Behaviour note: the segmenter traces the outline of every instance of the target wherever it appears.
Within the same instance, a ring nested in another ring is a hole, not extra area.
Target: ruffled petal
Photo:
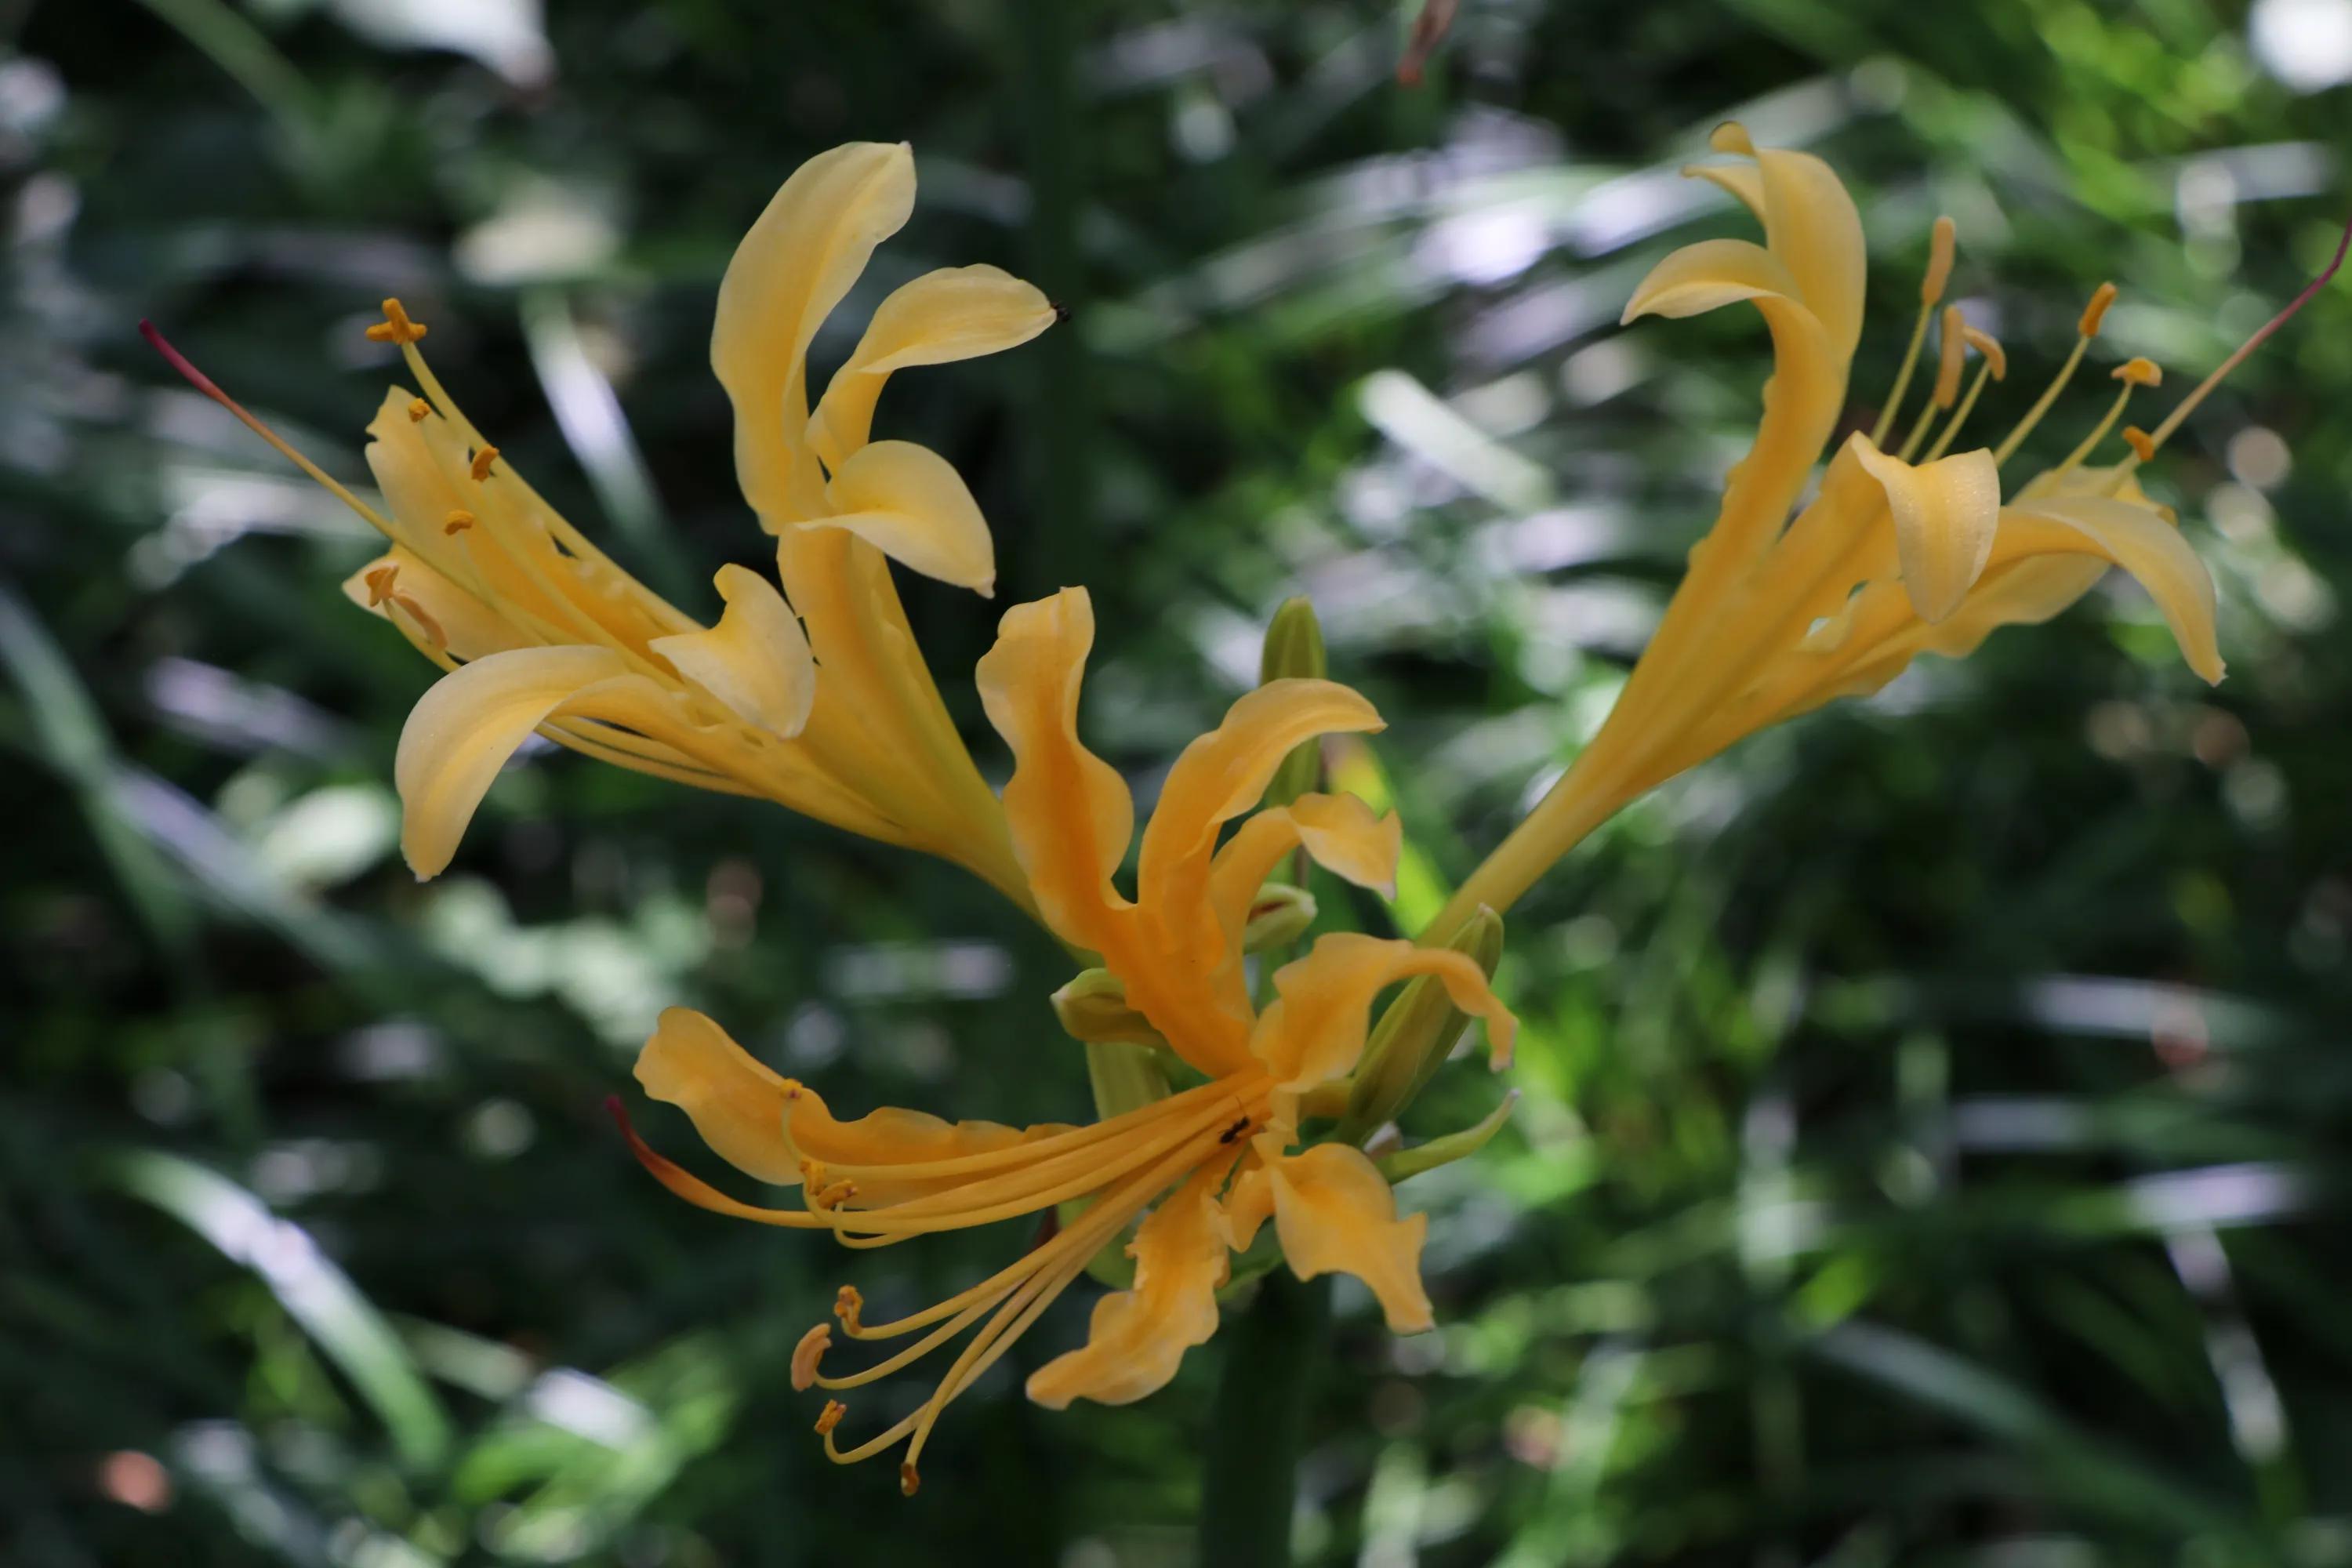
[[[1437,976],[1457,1008],[1486,1020],[1492,1057],[1498,1068],[1507,1062],[1516,1034],[1516,1019],[1494,994],[1479,964],[1465,953],[1354,933],[1330,933],[1320,938],[1306,955],[1276,972],[1273,982],[1277,999],[1259,1016],[1249,1044],[1252,1052],[1284,1089],[1300,1092],[1349,1072],[1362,1052],[1369,1026],[1370,1004],[1385,986],[1412,975]]]
[[[2179,530],[2147,507],[2119,499],[2098,497],[2057,497],[2014,507],[2002,513],[1995,559],[2050,553],[2083,553],[2104,559],[2127,571],[2146,588],[2165,617],[2189,666],[2210,683],[2219,683],[2224,672],[2216,633],[2216,595],[2210,574]]]
[[[709,1147],[739,1169],[762,1182],[794,1186],[801,1181],[797,1157],[784,1135],[784,1119],[793,1085],[749,1055],[715,1021],[691,1008],[673,1007],[665,1010],[637,1058],[634,1074],[650,1098],[681,1107]]]
[[[1998,465],[1989,448],[1958,454],[1916,467],[1879,450],[1865,434],[1857,431],[1848,441],[1853,455],[1885,490],[1895,533],[1904,586],[1919,616],[1931,623],[1942,621],[1956,609],[1982,572],[1990,554],[2001,505]]]
[[[1433,1313],[1421,1279],[1419,1261],[1428,1220],[1422,1213],[1399,1221],[1391,1188],[1368,1157],[1352,1146],[1327,1142],[1289,1156],[1262,1148],[1276,1232],[1286,1259],[1298,1279],[1308,1279],[1328,1272],[1350,1273],[1364,1282],[1382,1307],[1388,1327],[1396,1333],[1422,1332],[1433,1326]]]
[[[1215,1294],[1230,1276],[1230,1261],[1214,1194],[1231,1163],[1223,1160],[1198,1171],[1147,1216],[1127,1250],[1137,1265],[1133,1287],[1097,1301],[1085,1346],[1055,1359],[1031,1375],[1025,1390],[1032,1402],[1057,1410],[1080,1397],[1112,1405],[1130,1403],[1156,1392],[1172,1379],[1186,1351],[1211,1339],[1220,1321]]]
[[[859,343],[828,384],[808,426],[808,442],[828,467],[836,470],[843,460],[867,442],[875,405],[890,374],[901,368],[958,361],[999,353],[1031,340],[1055,322],[1056,310],[1035,286],[989,265],[933,270],[894,290],[877,308]]]
[[[1833,353],[1843,361],[1850,359],[1858,342],[1863,319],[1866,276],[1866,251],[1858,211],[1837,174],[1824,161],[1810,153],[1774,148],[1755,149],[1738,128],[1727,128],[1733,141],[1718,135],[1718,150],[1749,153],[1757,161],[1768,247],[1797,281],[1799,297],[1822,322]]]
[[[802,529],[838,529],[853,533],[913,571],[990,596],[992,593],[995,569],[992,536],[976,502],[953,466],[930,449],[904,441],[882,441],[860,447],[837,468],[828,491],[831,513],[802,521]]]
[[[406,621],[394,623],[418,628],[432,643],[459,660],[470,661],[496,652],[532,645],[529,637],[474,595],[403,546],[396,545],[353,574],[341,584],[344,595],[355,605],[384,618],[393,618],[396,610],[406,613]]]
[[[1046,924],[1066,940],[1099,952],[1115,944],[1114,920],[1131,908],[1111,883],[1133,834],[1132,797],[1118,773],[1085,747],[1076,735],[1076,715],[1085,665],[1095,635],[1092,605],[1085,588],[1068,588],[1045,600],[1014,606],[1004,615],[996,644],[977,664],[976,680],[988,718],[1013,752],[1016,766],[1002,795],[1015,850]]]
[[[1316,862],[1351,883],[1394,897],[1396,869],[1402,848],[1402,823],[1394,812],[1377,815],[1356,795],[1311,794],[1300,796],[1287,807],[1270,807],[1252,815],[1213,858],[1212,897],[1222,928],[1230,935],[1242,930],[1260,887],[1295,848],[1304,847]]]
[[[395,784],[404,805],[402,845],[406,860],[420,878],[429,878],[446,868],[474,811],[508,759],[530,734],[561,708],[614,680],[630,679],[625,660],[606,647],[566,647],[520,648],[490,654],[444,677],[420,699],[404,727],[395,755]]]
[[[905,224],[916,188],[911,154],[906,144],[859,142],[838,147],[807,161],[787,180],[740,243],[720,285],[711,348],[712,367],[734,405],[737,472],[746,497],[771,532],[819,509],[810,504],[819,486],[806,446],[806,352],[819,327],[864,270],[876,246]]]
[[[798,735],[806,723],[814,699],[816,673],[808,643],[799,621],[778,591],[764,577],[738,564],[722,566],[713,579],[726,608],[713,629],[653,639],[650,647],[749,722],[786,739]]]

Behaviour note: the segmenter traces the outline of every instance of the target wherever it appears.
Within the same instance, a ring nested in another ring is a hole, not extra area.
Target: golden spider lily
[[[1242,958],[1250,906],[1271,871],[1298,849],[1360,886],[1392,884],[1401,828],[1351,796],[1312,794],[1250,814],[1220,848],[1220,829],[1257,805],[1286,753],[1317,735],[1381,728],[1372,707],[1350,689],[1321,679],[1279,679],[1247,694],[1175,762],[1141,839],[1132,901],[1113,885],[1133,833],[1133,805],[1120,775],[1081,745],[1075,723],[1094,616],[1082,588],[1012,609],[978,676],[988,715],[1017,761],[1003,795],[1015,849],[1046,924],[1070,945],[1097,952],[1132,1005],[1204,1082],[1087,1127],[951,1123],[902,1109],[837,1121],[816,1091],[761,1067],[703,1015],[674,1008],[644,1049],[635,1074],[650,1097],[681,1106],[717,1153],[759,1181],[801,1187],[805,1208],[760,1208],[728,1197],[628,1136],[640,1160],[675,1193],[708,1209],[774,1226],[827,1231],[856,1248],[1081,1205],[1084,1209],[994,1276],[891,1323],[866,1323],[857,1290],[844,1287],[835,1310],[844,1335],[863,1342],[920,1336],[898,1353],[852,1374],[822,1372],[834,1325],[812,1328],[793,1363],[795,1386],[845,1390],[887,1376],[976,1328],[927,1401],[874,1437],[845,1450],[834,1438],[845,1407],[829,1399],[817,1424],[831,1458],[850,1463],[907,1442],[901,1486],[912,1493],[921,1450],[943,1408],[1001,1357],[1097,1254],[1149,1208],[1128,1249],[1137,1264],[1133,1285],[1097,1302],[1087,1342],[1032,1374],[1028,1397],[1056,1409],[1077,1398],[1124,1404],[1158,1390],[1218,1324],[1216,1291],[1269,1217],[1289,1267],[1302,1279],[1339,1270],[1363,1279],[1399,1333],[1432,1326],[1418,1265],[1426,1216],[1398,1219],[1388,1181],[1359,1148],[1331,1142],[1298,1148],[1302,1100],[1350,1073],[1364,1047],[1371,1002],[1393,981],[1433,975],[1461,1009],[1486,1018],[1497,1067],[1507,1061],[1514,1026],[1472,957],[1359,934],[1328,934],[1273,975],[1271,1002],[1254,1006]]]
[[[877,398],[893,371],[982,355],[1021,344],[1055,322],[1056,310],[1034,287],[990,266],[940,268],[887,295],[811,413],[804,358],[820,327],[912,207],[915,172],[905,144],[853,143],[810,159],[785,183],[738,248],[719,289],[711,361],[735,407],[738,479],[775,547],[782,592],[758,572],[729,564],[714,579],[724,607],[716,626],[704,626],[630,577],[543,500],[456,405],[418,351],[427,330],[391,300],[371,338],[397,344],[424,396],[394,387],[369,429],[368,460],[387,503],[381,514],[289,447],[146,329],[173,364],[387,536],[392,547],[344,585],[447,673],[418,703],[402,734],[394,773],[404,808],[403,849],[420,878],[445,868],[467,822],[505,762],[531,732],[634,770],[726,793],[765,797],[850,831],[958,860],[1026,906],[999,803],[971,761],[917,648],[885,560],[987,595],[995,574],[991,534],[968,489],[949,462],[920,445],[868,438]]]
[[[1996,446],[1951,452],[1986,386],[2007,370],[2002,345],[1944,307],[1935,386],[1898,447],[1886,449],[1955,260],[1954,223],[1938,219],[1910,344],[1874,428],[1837,445],[1812,500],[1797,508],[1844,407],[1850,365],[1863,326],[1864,253],[1856,206],[1830,166],[1807,153],[1755,147],[1740,126],[1727,124],[1712,144],[1738,161],[1685,170],[1727,190],[1762,222],[1766,243],[1713,238],[1675,250],[1637,288],[1622,319],[1692,316],[1738,301],[1755,305],[1769,329],[1775,359],[1753,447],[1727,477],[1720,512],[1601,729],[1560,782],[1464,887],[1430,929],[1441,938],[1482,906],[1504,910],[1570,847],[1629,800],[1755,731],[1836,699],[1877,691],[1923,653],[1964,657],[1998,626],[2050,620],[2119,565],[2148,590],[2191,668],[2210,682],[2221,679],[2213,584],[2168,510],[2147,499],[2136,474],[2220,381],[2331,277],[2343,256],[2148,434],[2126,426],[2120,461],[2092,465],[2137,389],[2159,384],[2157,366],[2135,358],[2113,372],[2121,387],[2113,404],[2064,460],[2003,494],[2001,469],[2056,402],[2082,363],[2116,289],[2103,284],[2080,319],[2076,342],[2053,383]],[[1981,361],[1963,395],[1966,354]]]

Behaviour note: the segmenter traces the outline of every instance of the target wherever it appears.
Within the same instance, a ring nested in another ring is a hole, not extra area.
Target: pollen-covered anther
[[[421,396],[412,400],[406,410],[408,416],[412,423],[420,423],[431,414],[430,404]]]
[[[920,1478],[916,1465],[909,1459],[901,1463],[899,1474],[900,1489],[903,1496],[911,1498],[919,1490]]]
[[[1956,222],[1949,215],[1937,216],[1932,228],[1929,262],[1921,287],[1921,303],[1931,308],[1940,301],[1947,288],[1956,258]]]
[[[468,511],[459,509],[451,510],[447,515],[444,524],[445,534],[453,536],[477,525],[478,519]]]
[[[2152,460],[2156,450],[2156,443],[2148,433],[2135,426],[2126,427],[2122,432],[2122,437],[2133,450],[2137,458],[2143,463]]]
[[[1981,355],[1994,381],[2005,380],[2007,365],[2005,349],[1992,334],[1972,326],[1963,326],[1963,336],[1967,345]]]
[[[2161,369],[2152,361],[2144,357],[2136,357],[2115,368],[2112,378],[2127,385],[2153,387],[2160,385],[2162,379]]]
[[[822,1358],[831,1343],[832,1324],[820,1322],[807,1331],[795,1346],[791,1361],[791,1381],[795,1391],[804,1391],[813,1384],[817,1375]]]
[[[813,1426],[818,1435],[828,1435],[837,1426],[846,1413],[846,1405],[837,1400],[828,1399]]]
[[[470,476],[477,482],[485,481],[489,475],[492,466],[499,456],[499,448],[486,445],[476,453],[471,461]]]
[[[810,1196],[809,1203],[813,1209],[829,1211],[855,1197],[858,1190],[855,1181],[842,1180],[828,1184]]]
[[[381,302],[385,321],[367,327],[364,334],[370,341],[400,344],[413,343],[425,336],[429,329],[423,323],[415,321],[407,315],[400,300],[395,298],[388,298]]]
[[[861,1316],[863,1305],[863,1296],[855,1286],[844,1285],[838,1289],[833,1311],[844,1325],[845,1331],[854,1335],[862,1331]]]
[[[2105,316],[2116,299],[2118,290],[2112,281],[2102,283],[2085,308],[2078,324],[2078,334],[2084,338],[2095,337],[2100,331]]]
[[[380,606],[394,595],[398,569],[395,565],[384,564],[371,568],[364,575],[363,579],[369,593],[369,604],[371,607]]]

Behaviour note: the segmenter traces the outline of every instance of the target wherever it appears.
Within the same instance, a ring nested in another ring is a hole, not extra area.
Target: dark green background
[[[1016,1120],[1082,1116],[1085,1075],[1045,1006],[1057,955],[958,873],[789,818],[557,755],[501,783],[447,878],[419,887],[390,851],[392,744],[430,669],[334,587],[370,551],[362,531],[144,353],[142,315],[343,476],[390,373],[360,331],[387,292],[430,321],[436,367],[518,467],[650,581],[707,614],[711,570],[762,552],[731,481],[727,407],[705,362],[713,289],[737,236],[800,159],[851,137],[913,141],[920,205],[816,355],[830,362],[879,289],[929,266],[990,259],[1037,279],[1075,317],[1015,354],[899,378],[880,427],[950,453],[990,511],[1009,596],[1087,582],[1104,624],[1087,726],[1139,788],[1234,694],[1280,597],[1316,596],[1340,674],[1377,699],[1417,857],[1459,878],[1597,719],[1751,422],[1765,343],[1751,316],[1612,328],[1629,286],[1668,245],[1748,226],[1673,170],[1727,113],[1829,154],[1853,180],[1877,258],[1857,408],[1892,374],[1933,214],[1961,218],[1959,290],[2016,362],[1993,418],[2023,406],[2102,277],[2125,289],[2094,367],[2146,352],[2185,387],[2323,261],[2348,203],[2345,89],[2294,95],[2252,60],[2240,5],[1471,0],[1421,89],[1392,83],[1401,15],[1356,4],[553,4],[541,47],[513,0],[0,3],[0,737],[7,749],[0,1146],[0,1561],[15,1565],[1179,1563],[1205,1445],[1213,1345],[1146,1405],[1041,1413],[1002,1371],[950,1412],[909,1503],[888,1466],[825,1467],[784,1359],[845,1279],[883,1301],[950,1291],[1024,1242],[1019,1226],[864,1255],[691,1212],[641,1176],[600,1116],[654,1008],[690,1001],[847,1109],[882,1102]],[[1526,1020],[1517,1122],[1480,1161],[1419,1180],[1440,1331],[1400,1343],[1345,1292],[1303,1468],[1300,1560],[1323,1564],[2352,1563],[2352,1269],[2344,1240],[2352,868],[2352,663],[2338,605],[2352,587],[2352,300],[2335,292],[2201,415],[2158,470],[2220,583],[2227,685],[2204,689],[2129,586],[1755,742],[1634,808],[1517,911],[1501,987]],[[999,605],[912,583],[910,611],[987,768],[1003,765],[968,686]],[[1465,1065],[1413,1110],[1416,1136],[1472,1121],[1497,1089]],[[509,47],[436,47],[415,17],[520,21]],[[1081,1331],[1086,1286],[1011,1358],[1032,1366]],[[2042,446],[2061,452],[2105,397],[2103,381],[2064,406]],[[615,395],[628,429],[554,418]],[[684,1119],[650,1107],[647,1134],[688,1155]],[[909,1377],[861,1402],[866,1421],[929,1386]],[[1380,929],[1382,910],[1331,896],[1331,918]]]

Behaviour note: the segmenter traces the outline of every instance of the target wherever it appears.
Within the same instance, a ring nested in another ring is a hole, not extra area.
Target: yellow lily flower
[[[738,478],[764,530],[776,536],[778,582],[732,564],[714,579],[724,612],[707,626],[634,580],[545,502],[457,406],[417,349],[427,330],[391,300],[369,336],[398,345],[423,395],[394,386],[371,426],[367,455],[390,515],[363,504],[246,414],[149,331],[173,363],[387,535],[392,547],[344,584],[351,598],[385,618],[447,674],[417,704],[401,737],[394,773],[404,807],[403,850],[420,878],[439,873],[499,770],[530,733],[628,768],[725,793],[761,796],[858,834],[960,861],[1026,906],[1001,808],[956,733],[914,640],[886,562],[982,594],[993,590],[993,544],[978,507],[954,468],[925,447],[868,437],[878,396],[893,371],[996,353],[1037,336],[1058,314],[1037,289],[991,266],[936,269],[889,294],[811,413],[805,357],[817,331],[911,209],[916,177],[905,144],[851,143],[811,159],[788,179],[739,247],[720,287],[710,355],[735,409]]]
[[[2104,284],[2082,317],[2074,347],[2051,386],[1997,446],[1950,453],[1987,384],[2006,374],[2003,347],[1948,306],[1940,312],[1940,360],[1933,391],[1899,447],[1887,445],[1954,263],[1954,224],[1939,219],[1909,347],[1874,430],[1854,433],[1834,449],[1812,499],[1799,506],[1844,408],[1849,372],[1864,321],[1864,254],[1859,214],[1835,173],[1811,154],[1756,147],[1740,126],[1725,125],[1712,144],[1737,161],[1685,170],[1729,192],[1762,223],[1766,243],[1712,238],[1675,250],[1636,288],[1623,318],[1691,316],[1738,301],[1754,305],[1770,332],[1775,358],[1753,447],[1727,478],[1720,511],[1602,728],[1563,778],[1432,923],[1429,937],[1441,940],[1481,905],[1504,910],[1568,849],[1629,800],[1759,730],[1843,697],[1876,692],[1924,652],[1962,658],[2000,626],[2044,622],[2080,598],[2114,565],[2131,573],[2151,594],[2190,668],[2210,682],[2221,679],[2212,583],[2175,522],[2138,488],[2136,473],[2196,405],[2313,290],[2258,333],[2149,435],[2126,427],[2129,455],[2104,468],[2086,461],[2114,430],[2133,391],[2161,381],[2154,364],[2134,359],[2113,373],[2123,386],[2113,406],[2067,459],[2004,495],[2000,470],[2054,404],[2082,363],[2116,290]],[[1960,387],[1969,353],[1981,362],[1964,396]]]
[[[1413,975],[1434,975],[1460,1008],[1486,1018],[1497,1067],[1507,1061],[1515,1026],[1470,955],[1355,934],[1328,934],[1272,976],[1272,1001],[1255,1007],[1245,980],[1242,947],[1251,903],[1270,872],[1297,849],[1360,886],[1391,886],[1401,843],[1399,825],[1352,797],[1317,794],[1255,812],[1219,847],[1220,829],[1257,805],[1286,754],[1317,735],[1381,728],[1372,706],[1349,689],[1323,679],[1279,679],[1252,691],[1175,761],[1141,840],[1132,900],[1113,883],[1134,831],[1133,803],[1119,775],[1081,744],[1075,725],[1094,614],[1083,588],[1012,609],[978,676],[988,715],[1017,759],[1003,797],[1015,850],[1045,923],[1071,946],[1098,953],[1133,1006],[1203,1080],[1174,1095],[1091,1125],[1010,1128],[887,1109],[841,1121],[813,1089],[772,1074],[700,1013],[673,1008],[643,1050],[635,1074],[650,1097],[681,1106],[713,1151],[758,1181],[802,1187],[804,1208],[760,1208],[722,1194],[628,1135],[640,1158],[670,1189],[704,1208],[774,1226],[830,1231],[847,1247],[866,1247],[1083,1204],[1084,1211],[985,1281],[892,1323],[865,1323],[858,1292],[845,1286],[835,1310],[844,1335],[865,1342],[923,1336],[877,1365],[836,1377],[821,1371],[834,1325],[812,1328],[793,1361],[795,1386],[845,1390],[889,1374],[979,1325],[926,1403],[853,1449],[835,1446],[843,1406],[829,1400],[817,1426],[834,1459],[850,1463],[907,1442],[901,1486],[913,1492],[920,1452],[943,1408],[1000,1358],[1097,1254],[1149,1208],[1130,1245],[1135,1283],[1097,1303],[1086,1344],[1040,1367],[1026,1384],[1031,1399],[1056,1409],[1077,1398],[1126,1404],[1166,1384],[1187,1350],[1213,1335],[1231,1253],[1246,1248],[1270,1218],[1288,1265],[1302,1279],[1337,1270],[1363,1279],[1396,1332],[1424,1331],[1433,1321],[1417,1267],[1426,1216],[1398,1219],[1388,1182],[1362,1151],[1342,1143],[1298,1147],[1302,1101],[1351,1072],[1365,1044],[1371,1002],[1389,984]]]

